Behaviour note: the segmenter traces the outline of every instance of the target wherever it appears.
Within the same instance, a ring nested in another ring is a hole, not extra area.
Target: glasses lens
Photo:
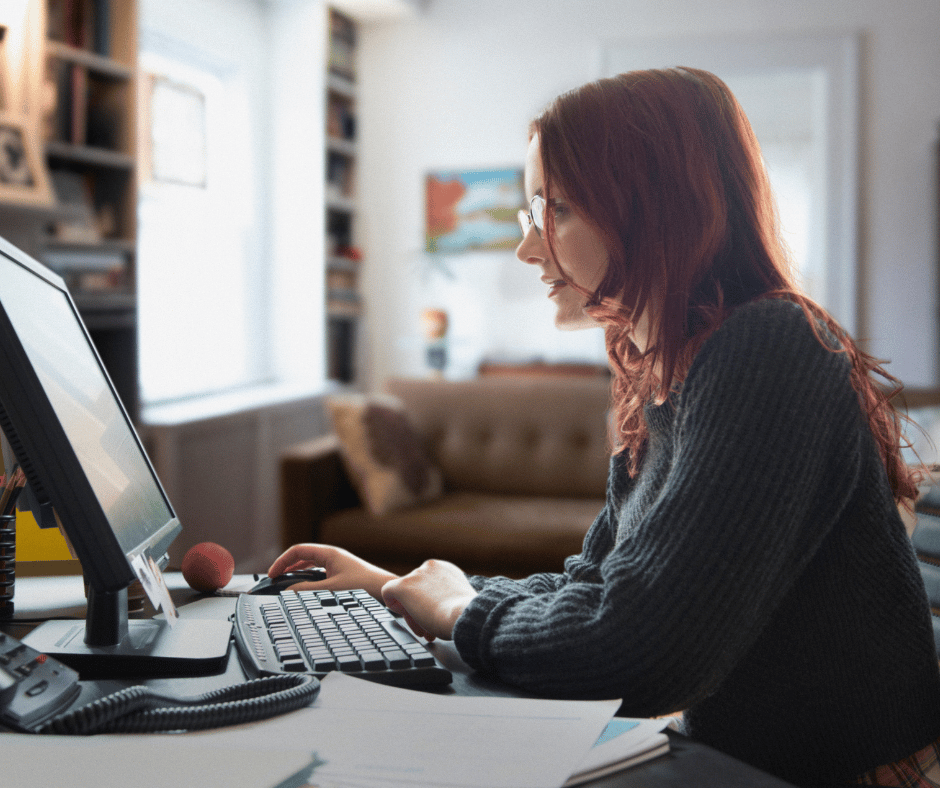
[[[542,196],[537,195],[530,201],[530,214],[537,231],[541,235],[544,228],[545,201]]]
[[[527,211],[520,209],[517,214],[518,221],[522,232],[522,235],[525,236],[527,232],[530,225],[529,215]]]

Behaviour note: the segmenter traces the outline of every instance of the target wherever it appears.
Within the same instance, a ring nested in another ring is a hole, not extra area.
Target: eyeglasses
[[[535,195],[530,202],[528,211],[523,209],[518,211],[518,219],[524,237],[530,226],[534,226],[539,237],[542,237],[542,232],[544,228],[544,222],[545,210],[547,203],[542,195]]]

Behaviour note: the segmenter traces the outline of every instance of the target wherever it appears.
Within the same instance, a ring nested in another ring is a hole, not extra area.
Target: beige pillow
[[[340,444],[341,455],[352,482],[368,510],[377,516],[438,497],[442,488],[440,471],[430,460],[400,401],[387,395],[347,395],[328,399],[327,407]]]

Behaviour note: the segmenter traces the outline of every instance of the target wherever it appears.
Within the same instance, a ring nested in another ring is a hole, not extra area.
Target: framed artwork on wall
[[[147,149],[151,177],[156,181],[205,189],[207,185],[207,96],[197,87],[160,75],[150,75],[145,84],[149,89],[148,101],[150,112],[150,132]]]
[[[460,253],[472,251],[513,250],[522,238],[516,213],[524,206],[523,170],[514,168],[508,169],[473,171],[441,171],[429,173],[426,179],[426,227],[425,250],[430,253]]]

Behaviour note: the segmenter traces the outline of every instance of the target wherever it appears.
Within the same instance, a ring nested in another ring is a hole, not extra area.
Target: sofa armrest
[[[360,499],[349,479],[341,460],[338,440],[335,435],[328,435],[290,447],[282,454],[280,463],[281,501],[281,546],[283,550],[296,543],[319,541],[320,524],[329,515],[340,510],[361,505]]]

